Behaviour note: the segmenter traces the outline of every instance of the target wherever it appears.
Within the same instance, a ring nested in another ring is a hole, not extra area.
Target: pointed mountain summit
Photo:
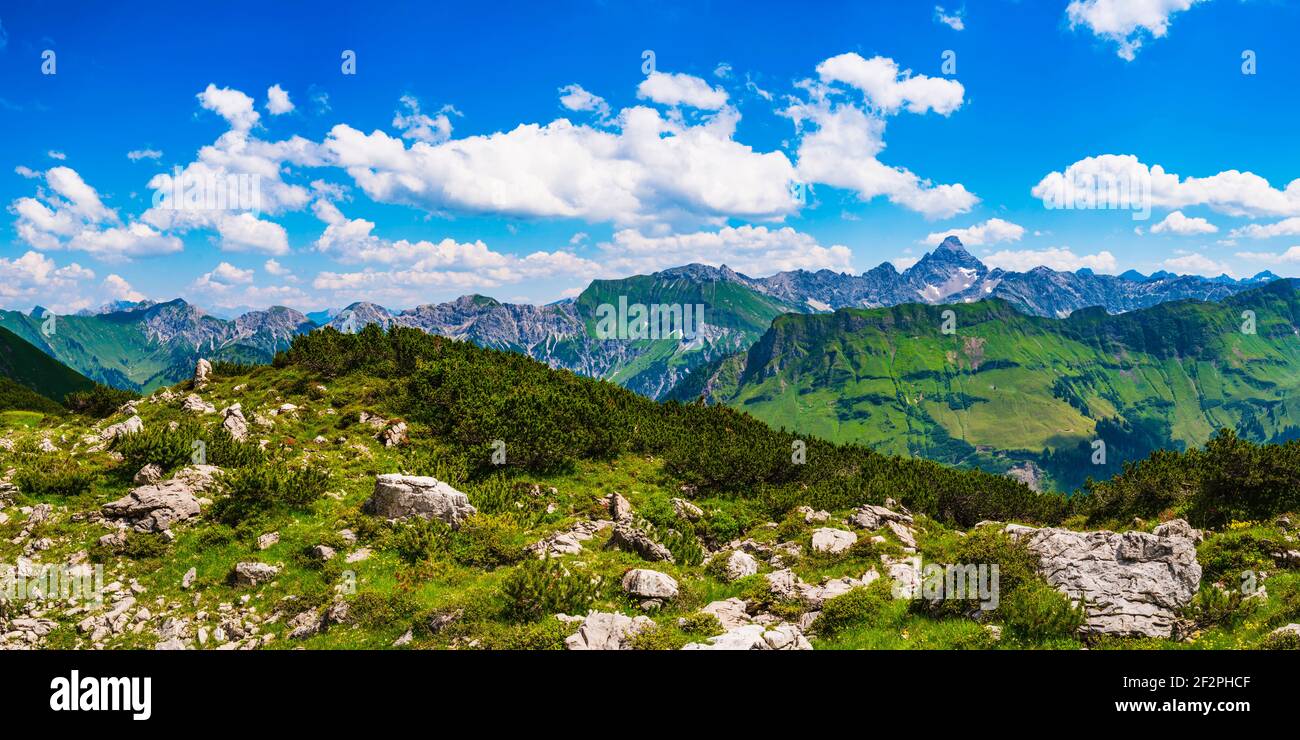
[[[914,265],[902,274],[923,301],[933,303],[969,289],[989,272],[987,267],[967,251],[957,237],[949,236],[932,252],[925,255]]]

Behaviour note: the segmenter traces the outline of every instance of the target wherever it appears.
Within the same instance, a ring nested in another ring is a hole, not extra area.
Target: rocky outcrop
[[[216,410],[214,406],[204,401],[201,397],[196,394],[189,394],[183,401],[181,405],[181,409],[188,412],[198,414],[204,414],[215,413]]]
[[[673,555],[666,547],[650,538],[646,533],[627,524],[619,523],[614,526],[613,533],[606,548],[613,548],[635,553],[646,560],[654,562],[674,562]]]
[[[468,497],[448,484],[432,477],[395,474],[378,475],[372,496],[365,504],[365,512],[387,519],[404,519],[414,516],[439,520],[453,527],[458,527],[466,518],[478,512],[469,502]]]
[[[217,468],[210,466],[194,466],[180,471],[171,479],[158,484],[141,486],[134,489],[126,496],[104,505],[101,511],[106,518],[126,520],[127,524],[138,532],[161,532],[167,530],[176,523],[198,515],[201,509],[196,495],[211,485]]]
[[[783,623],[770,628],[761,624],[750,624],[737,627],[721,635],[710,638],[706,643],[692,643],[685,645],[684,650],[812,650],[811,645],[796,625]]]
[[[1024,543],[1039,559],[1039,570],[1048,582],[1077,602],[1083,601],[1087,611],[1086,631],[1099,634],[1170,638],[1178,615],[1199,589],[1201,568],[1196,559],[1195,541],[1186,522],[1176,520],[1162,526],[1153,534],[1132,531],[1121,533],[1107,531],[1079,532],[1053,528],[1036,529],[1018,525],[1009,525],[1006,532]]]
[[[100,435],[100,441],[106,443],[112,442],[118,438],[124,436],[142,431],[144,427],[141,419],[138,415],[134,415],[125,421],[110,426],[104,429]]]
[[[722,574],[725,580],[734,581],[758,573],[759,567],[758,561],[750,554],[740,550],[730,552],[722,567]]]
[[[811,542],[814,551],[832,554],[836,554],[846,551],[857,541],[856,533],[845,530],[830,528],[819,528],[813,532]]]
[[[592,612],[587,615],[576,633],[566,638],[565,645],[568,650],[630,650],[629,642],[635,635],[646,629],[655,627],[654,621],[645,616],[629,617],[619,613]]]
[[[196,364],[193,381],[195,388],[203,388],[209,381],[213,371],[211,363],[207,359],[199,358]]]
[[[864,505],[855,511],[848,520],[850,524],[869,530],[875,530],[890,522],[909,524],[913,523],[913,517],[908,514],[899,513],[883,506],[871,505]]]
[[[540,558],[557,557],[562,555],[579,554],[582,550],[581,542],[589,540],[598,532],[613,525],[610,521],[605,520],[580,521],[567,530],[549,536],[529,546],[526,550]]]
[[[223,419],[222,426],[235,441],[243,442],[247,440],[249,431],[248,424],[242,412],[241,404],[237,403],[222,410]]]

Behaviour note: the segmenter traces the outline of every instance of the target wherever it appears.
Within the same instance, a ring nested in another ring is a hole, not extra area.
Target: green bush
[[[1002,596],[997,613],[1000,618],[1007,636],[1023,643],[1032,644],[1076,637],[1079,630],[1086,622],[1086,614],[1084,608],[1074,606],[1068,597],[1045,583],[1036,582],[1024,585]]]
[[[1237,626],[1258,610],[1261,600],[1247,597],[1240,589],[1223,589],[1210,584],[1203,586],[1184,610],[1184,617],[1190,620],[1200,629],[1207,629],[1214,626]]]
[[[1236,585],[1244,573],[1272,569],[1274,562],[1271,556],[1272,552],[1285,549],[1282,542],[1256,529],[1234,530],[1211,534],[1197,547],[1197,558],[1203,569],[1203,579],[1210,582],[1225,580],[1229,586]]]
[[[557,613],[584,614],[600,594],[601,580],[578,570],[570,570],[557,558],[527,560],[505,577],[501,588],[503,618],[519,622],[534,621]]]
[[[323,495],[329,483],[329,473],[327,469],[315,467],[297,468],[278,463],[261,466],[238,468],[224,472],[217,478],[217,489],[220,496],[211,509],[211,518],[215,521],[232,526],[279,511],[305,509]]]
[[[22,493],[33,497],[55,496],[63,498],[69,498],[86,494],[94,484],[98,476],[94,471],[69,457],[29,463],[19,467],[12,481]]]
[[[451,555],[456,562],[468,566],[491,568],[518,562],[526,557],[523,532],[500,517],[477,514],[466,519],[454,533],[451,540]]]
[[[103,385],[96,384],[92,389],[85,391],[79,391],[68,394],[65,398],[64,405],[73,411],[94,418],[105,418],[113,414],[119,408],[128,402],[140,398],[139,394],[131,391],[118,389]]]
[[[657,624],[641,630],[632,635],[628,642],[628,647],[633,650],[654,651],[672,651],[679,650],[692,640],[685,632],[670,625]]]
[[[889,578],[879,578],[867,586],[853,589],[839,596],[826,600],[823,604],[821,612],[813,624],[813,630],[820,636],[831,636],[850,627],[875,624],[888,610],[893,601],[892,582]]]
[[[1258,649],[1262,650],[1283,651],[1300,650],[1300,635],[1293,631],[1271,633],[1263,638],[1258,645]]]
[[[419,602],[412,593],[402,588],[389,593],[382,593],[375,591],[364,591],[356,595],[349,604],[349,615],[359,625],[366,628],[379,628],[405,624],[411,620],[419,610]]]

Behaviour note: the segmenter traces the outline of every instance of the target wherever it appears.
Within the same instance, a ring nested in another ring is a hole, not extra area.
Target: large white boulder
[[[838,554],[850,548],[857,540],[857,534],[850,531],[832,528],[821,528],[814,530],[811,542],[813,550],[830,554]]]
[[[679,587],[677,581],[666,574],[657,571],[646,569],[634,569],[625,573],[621,584],[624,591],[634,596],[647,599],[672,599],[678,595]]]
[[[457,528],[465,519],[478,512],[469,502],[468,497],[448,484],[433,477],[395,474],[378,475],[372,496],[365,505],[366,512],[387,519],[402,519],[418,516],[428,519],[434,518]]]
[[[1083,599],[1087,612],[1087,630],[1092,633],[1166,638],[1170,636],[1177,617],[1199,589],[1202,570],[1196,559],[1196,544],[1192,529],[1183,522],[1176,520],[1158,528],[1159,535],[1133,531],[1121,533],[1108,531],[1078,532],[1054,528],[1036,529],[1019,525],[1009,525],[1006,532],[1024,543],[1039,558],[1039,571],[1051,584],[1077,602]]]

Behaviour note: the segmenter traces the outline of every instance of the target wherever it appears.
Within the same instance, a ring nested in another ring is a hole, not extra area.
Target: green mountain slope
[[[575,309],[584,329],[583,334],[563,339],[539,358],[565,367],[576,368],[653,398],[664,395],[694,368],[749,347],[763,334],[776,316],[801,309],[774,297],[760,293],[717,269],[694,266],[615,280],[596,280],[578,297]],[[703,308],[703,324],[690,336],[664,336],[642,339],[603,339],[597,332],[601,305],[617,308],[621,300],[633,304]]]
[[[1025,316],[998,299],[944,307],[909,305],[869,310],[845,309],[830,315],[784,315],[747,353],[710,364],[673,391],[677,399],[704,397],[743,409],[769,423],[836,441],[859,441],[880,450],[1005,471],[1015,460],[1031,460],[1049,469],[1060,482],[1075,485],[1086,475],[1101,477],[1155,448],[1199,446],[1219,427],[1236,428],[1246,439],[1277,441],[1300,436],[1300,292],[1292,281],[1283,281],[1216,303],[1183,300],[1117,316],[1089,308],[1062,320]],[[1105,465],[1092,464],[1093,441],[1107,442]],[[944,334],[944,311],[954,311],[955,333]],[[1245,311],[1255,312],[1255,334],[1243,331]]]
[[[0,382],[0,406],[7,409],[51,410],[56,404],[52,407],[47,401],[61,402],[67,394],[77,391],[89,390],[94,385],[92,381],[48,356],[39,349],[7,329],[0,328]],[[40,398],[32,398],[34,393]]]
[[[0,311],[0,326],[25,339],[41,351],[99,383],[123,389],[145,392],[190,377],[198,357],[247,363],[268,363],[277,351],[286,346],[293,335],[314,327],[299,313],[281,308],[251,314],[232,322],[213,317],[179,299],[143,309],[92,315],[55,316],[52,331],[43,331],[44,318],[13,311]]]

